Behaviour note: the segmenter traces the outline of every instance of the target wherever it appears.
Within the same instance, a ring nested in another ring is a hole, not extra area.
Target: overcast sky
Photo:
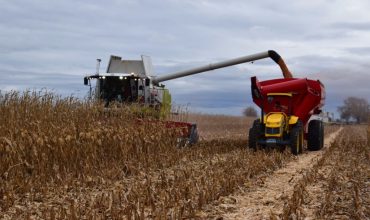
[[[64,95],[73,94],[82,97],[86,95],[88,89],[83,86],[83,75],[95,72],[95,58],[102,58],[101,71],[105,71],[109,56],[113,54],[128,59],[140,59],[141,53],[152,57],[155,72],[159,75],[205,64],[273,49],[280,53],[295,76],[319,79],[325,84],[327,94],[326,107],[327,111],[335,111],[346,96],[358,96],[370,100],[370,1],[365,0],[349,1],[341,0],[313,1],[269,1],[167,0],[157,1],[125,0],[89,1],[65,0],[61,1],[45,0],[0,0],[0,91],[48,88]],[[281,73],[277,65],[270,60],[263,60],[236,66],[171,81],[164,83],[171,91],[174,103],[190,106],[192,111],[240,115],[244,107],[252,104],[250,89],[250,77],[255,75],[261,80],[281,77]]]

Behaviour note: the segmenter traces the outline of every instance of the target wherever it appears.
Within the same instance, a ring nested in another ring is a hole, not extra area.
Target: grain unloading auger
[[[319,113],[324,100],[324,86],[318,81],[292,78],[292,75],[280,55],[273,50],[228,60],[173,73],[153,77],[152,66],[150,57],[142,56],[142,60],[122,60],[121,57],[111,56],[106,73],[100,75],[99,70],[100,59],[98,62],[97,74],[84,77],[84,85],[91,85],[90,79],[96,79],[95,98],[104,100],[107,104],[112,101],[125,102],[129,103],[136,102],[144,104],[158,110],[159,118],[165,118],[171,111],[171,95],[164,85],[159,85],[161,82],[243,63],[250,62],[266,58],[272,58],[281,68],[284,78],[259,82],[256,77],[252,77],[252,94],[254,102],[261,108],[261,119],[256,120],[249,133],[249,146],[253,148],[259,146],[281,146],[290,145],[293,153],[298,154],[302,149],[304,136],[308,138],[308,148],[312,150],[321,149],[323,140],[323,127],[321,121],[313,120],[305,127],[311,115]],[[188,144],[196,143],[198,139],[197,129],[195,124],[190,123],[167,121],[167,127],[185,128],[182,135]]]

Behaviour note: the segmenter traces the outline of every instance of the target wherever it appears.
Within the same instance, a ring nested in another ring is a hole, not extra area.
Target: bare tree
[[[353,97],[349,97],[344,100],[344,102],[343,106],[338,107],[338,110],[340,114],[341,119],[345,120],[347,123],[352,117],[358,123],[365,122],[367,121],[370,113],[370,106],[366,99]]]
[[[254,107],[251,106],[247,107],[245,110],[244,108],[243,114],[248,117],[257,117],[257,112]]]

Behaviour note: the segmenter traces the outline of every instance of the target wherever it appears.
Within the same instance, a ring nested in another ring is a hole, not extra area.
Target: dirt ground
[[[239,189],[238,191],[233,194],[219,199],[220,203],[212,207],[210,207],[203,213],[203,217],[208,218],[214,217],[221,219],[269,219],[271,214],[280,215],[284,206],[284,200],[293,194],[294,187],[298,180],[302,178],[303,173],[314,165],[321,157],[324,151],[316,151],[312,152],[306,151],[304,153],[290,162],[284,167],[275,171],[270,175],[264,176],[260,176],[256,182],[258,184],[251,184]],[[342,128],[339,129],[325,138],[324,149],[327,150],[332,142],[338,135],[341,132]]]

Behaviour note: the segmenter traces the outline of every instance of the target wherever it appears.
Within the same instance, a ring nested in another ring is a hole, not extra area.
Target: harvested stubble
[[[249,129],[252,125],[255,118],[251,117],[236,116],[218,115],[211,115],[191,113],[187,115],[187,121],[197,123],[198,125],[200,136],[203,139],[209,140],[212,139],[221,139],[219,138],[228,139],[236,139],[243,138],[243,139],[247,138],[248,133]]]
[[[138,122],[135,106],[112,109],[106,112],[102,106],[69,98],[64,99],[49,93],[26,92],[21,94],[13,92],[0,95],[0,128],[1,135],[0,140],[0,218],[13,219],[33,217],[63,219],[80,218],[109,218],[116,219],[171,218],[192,217],[206,204],[228,194],[249,178],[264,172],[280,167],[291,155],[277,152],[253,152],[245,149],[246,139],[204,141],[192,148],[180,149],[176,148],[176,132],[166,129],[158,123]]]
[[[322,158],[309,170],[305,174],[295,187],[293,195],[286,203],[282,216],[283,219],[303,219],[306,217],[321,219],[366,219],[370,218],[370,194],[369,190],[370,182],[370,147],[366,142],[366,128],[362,126],[347,126],[344,130],[341,135],[324,154]],[[315,182],[322,182],[319,186],[324,188],[320,189],[325,195],[311,195],[306,188]],[[310,212],[315,216],[308,216],[305,211],[309,207],[317,209]],[[310,204],[314,201],[319,204]],[[313,197],[318,197],[318,199],[313,199]]]
[[[332,133],[336,131],[340,128],[340,125],[332,124],[324,124],[324,136],[327,137]]]

